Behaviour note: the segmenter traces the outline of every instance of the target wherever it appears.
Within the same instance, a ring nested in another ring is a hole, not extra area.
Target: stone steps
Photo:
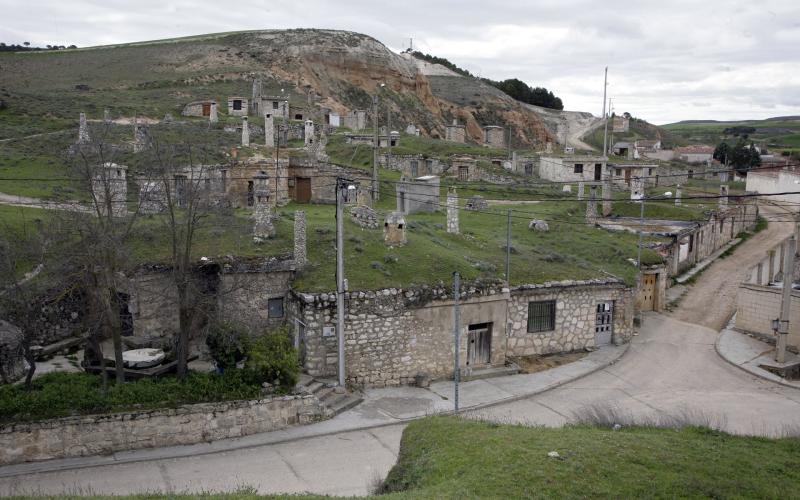
[[[498,367],[489,367],[474,369],[461,375],[461,381],[467,381],[484,379],[519,374],[520,369],[516,364],[511,363],[507,365]]]
[[[300,390],[314,395],[329,411],[331,417],[348,410],[356,406],[364,400],[359,393],[349,392],[336,392],[336,382],[328,380],[317,380],[307,375],[303,374],[299,379],[297,386]]]

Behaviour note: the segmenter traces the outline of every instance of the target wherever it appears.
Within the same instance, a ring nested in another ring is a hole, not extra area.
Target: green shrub
[[[287,392],[297,383],[299,371],[299,362],[297,352],[293,344],[287,328],[281,328],[253,341],[249,350],[245,368],[253,378],[255,382],[266,382],[276,385],[283,392]]]
[[[8,385],[0,387],[0,422],[33,421],[75,415],[116,412],[137,409],[173,407],[184,404],[258,398],[261,394],[261,387],[244,370],[230,370],[223,374],[190,372],[185,380],[170,376],[153,379],[143,379],[120,384],[110,381],[107,391],[103,391],[100,376],[84,373],[48,373],[34,380],[30,391],[26,391],[22,385]]]
[[[237,363],[245,358],[249,349],[250,342],[249,333],[246,327],[238,323],[221,321],[215,323],[210,326],[205,340],[212,358],[220,369],[225,370],[235,368]]]

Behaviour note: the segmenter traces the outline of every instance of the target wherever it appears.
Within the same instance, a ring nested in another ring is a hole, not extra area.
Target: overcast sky
[[[468,0],[452,1],[242,0],[236,1],[184,0],[0,0],[0,42],[89,46],[237,30],[306,27],[351,30],[371,35],[397,51],[407,48],[411,36],[417,49],[447,58],[474,73],[494,79],[517,77],[534,86],[546,86],[564,101],[566,108],[601,114],[603,67],[609,65],[609,93],[617,112],[626,111],[658,124],[687,119],[738,119],[800,114],[800,0],[723,1],[719,0],[621,2],[580,0],[515,1]]]

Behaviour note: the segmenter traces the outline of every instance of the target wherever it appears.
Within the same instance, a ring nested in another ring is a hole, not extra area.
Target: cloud
[[[603,67],[609,66],[609,96],[614,98],[615,108],[658,123],[687,119],[730,119],[799,113],[800,88],[793,78],[800,63],[800,4],[795,0],[764,0],[758,3],[735,0],[640,2],[573,0],[508,0],[501,5],[471,0],[412,0],[390,3],[361,0],[334,2],[319,0],[239,0],[234,7],[209,0],[139,0],[134,4],[121,0],[72,0],[68,2],[53,0],[0,0],[4,21],[0,27],[0,40],[10,43],[97,45],[250,29],[309,27],[341,29],[366,33],[399,50],[407,47],[411,37],[419,49],[446,58],[474,73],[495,79],[517,77],[535,86],[546,86],[563,99],[567,108],[601,113]]]

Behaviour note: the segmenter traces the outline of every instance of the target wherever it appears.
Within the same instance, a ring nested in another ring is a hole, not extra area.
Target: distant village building
[[[210,117],[212,113],[212,106],[217,106],[217,102],[213,100],[205,100],[201,101],[197,101],[191,102],[185,105],[182,112],[182,116]]]
[[[505,136],[505,132],[503,128],[499,126],[490,125],[483,127],[484,135],[484,144],[490,147],[501,149],[505,147],[506,143]]]
[[[277,118],[289,119],[289,102],[288,97],[277,95],[261,95],[257,100],[254,109],[257,114],[262,116],[267,115]]]
[[[415,178],[428,175],[441,175],[444,171],[446,164],[437,158],[433,158],[422,154],[396,155],[380,154],[378,157],[378,163],[380,167],[402,172],[403,176],[409,178]]]
[[[693,146],[679,147],[674,150],[677,157],[679,160],[689,163],[706,163],[712,159],[715,147],[703,145],[695,145]]]
[[[774,195],[777,193],[795,192],[800,190],[800,172],[793,169],[785,169],[781,168],[771,169],[764,168],[762,163],[762,169],[750,171],[746,177],[746,191],[761,194],[768,194],[771,201],[786,203],[795,207],[800,205],[800,194],[794,194]]]
[[[551,155],[547,156],[544,155],[539,158],[539,166],[538,171],[540,178],[556,182],[601,181],[607,173],[606,168],[606,159],[602,156]]]
[[[478,166],[475,158],[468,156],[454,156],[451,160],[451,166],[447,173],[451,176],[455,176],[458,181],[465,182],[477,181],[481,180],[481,172]]]
[[[625,133],[629,132],[630,126],[630,120],[629,116],[623,115],[615,115],[613,118],[613,124],[612,129],[614,133]]]
[[[450,142],[465,143],[466,141],[466,133],[465,126],[458,124],[457,120],[453,119],[452,124],[446,126],[445,140]]]
[[[367,114],[365,110],[352,110],[342,117],[342,126],[346,128],[350,129],[354,131],[363,131],[366,127],[366,114]]]
[[[127,180],[126,175],[128,167],[109,162],[105,163],[95,171],[92,180],[92,194],[98,210],[101,215],[106,215],[110,212],[113,217],[123,217],[128,214],[127,203]]]
[[[228,98],[228,116],[248,116],[248,99],[243,97],[234,96]]]
[[[405,214],[412,214],[420,212],[435,212],[439,210],[440,200],[440,178],[437,176],[429,175],[416,178],[412,180],[401,180],[395,184],[396,188],[397,212]]]
[[[345,134],[345,142],[348,144],[360,144],[373,146],[374,138],[372,134],[365,134],[361,135],[353,134]],[[394,147],[399,145],[400,141],[400,136],[398,132],[392,131],[389,135],[385,134],[379,135],[379,147]]]

